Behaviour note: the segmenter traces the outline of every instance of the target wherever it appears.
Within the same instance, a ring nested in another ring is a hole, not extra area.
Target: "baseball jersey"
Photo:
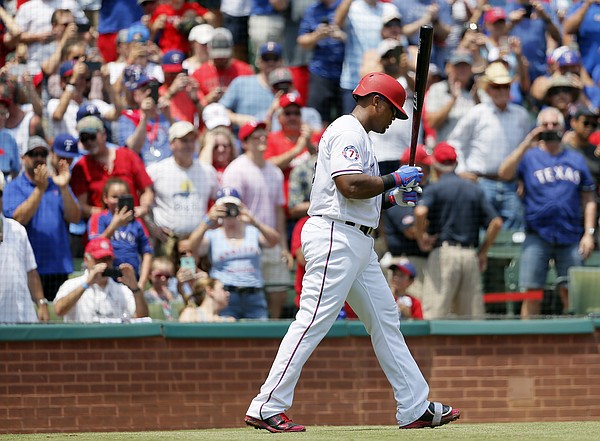
[[[570,149],[565,149],[556,155],[552,155],[536,147],[526,152],[517,169],[519,179],[523,181],[525,192],[524,200],[526,225],[528,230],[533,230],[541,236],[546,242],[566,244],[578,242],[583,234],[582,208],[580,195],[582,191],[594,191],[595,185],[584,158],[581,154]]]
[[[375,228],[378,224],[381,205],[381,195],[366,199],[348,199],[339,192],[333,179],[338,176],[349,174],[366,174],[370,176],[379,176],[379,169],[373,149],[372,141],[358,120],[353,115],[344,115],[333,122],[324,133],[319,144],[317,163],[308,213],[311,216],[320,215],[344,221],[349,221]]]

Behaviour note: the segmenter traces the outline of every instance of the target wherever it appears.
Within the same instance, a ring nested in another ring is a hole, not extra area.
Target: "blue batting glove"
[[[388,198],[390,203],[394,205],[403,206],[408,206],[412,207],[416,206],[418,194],[422,193],[422,188],[419,186],[409,188],[405,188],[397,187],[393,191],[389,193]]]
[[[423,173],[421,167],[403,165],[396,171],[392,173],[397,187],[403,187],[407,188],[416,187],[422,181],[423,177]]]

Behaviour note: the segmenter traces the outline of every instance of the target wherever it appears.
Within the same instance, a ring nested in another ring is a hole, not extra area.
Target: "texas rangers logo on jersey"
[[[346,147],[345,147],[342,153],[344,157],[345,158],[350,161],[358,161],[359,159],[359,153],[357,148],[353,146],[348,146]]]

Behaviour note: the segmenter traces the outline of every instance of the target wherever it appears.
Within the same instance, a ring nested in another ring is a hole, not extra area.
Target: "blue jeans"
[[[221,311],[219,315],[233,317],[239,320],[243,318],[248,319],[268,320],[268,311],[266,298],[264,290],[260,289],[253,293],[240,293],[233,289],[229,289],[230,296],[229,301],[229,305]]]
[[[558,277],[567,277],[569,267],[583,265],[583,260],[578,250],[580,243],[566,244],[555,244],[547,242],[535,233],[528,232],[522,248],[519,269],[519,285],[522,290],[529,289],[537,289],[544,288],[546,283],[549,266],[549,260],[554,259],[556,271]]]
[[[478,182],[483,190],[486,197],[502,218],[503,222],[503,229],[524,230],[524,212],[522,203],[516,192],[517,186],[516,182],[505,182],[483,178],[479,178]]]

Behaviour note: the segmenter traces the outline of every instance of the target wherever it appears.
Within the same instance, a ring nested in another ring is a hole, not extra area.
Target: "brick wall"
[[[61,341],[0,342],[0,433],[193,429],[242,426],[245,410],[266,375],[280,339],[197,339],[170,339],[156,338]],[[430,397],[463,409],[462,422],[502,422],[506,421],[585,420],[600,418],[600,333],[576,335],[460,336],[408,337],[407,342],[431,386]],[[289,413],[296,421],[310,425],[393,425],[395,408],[390,388],[377,363],[367,337],[326,338],[306,365],[297,389],[295,404]]]

